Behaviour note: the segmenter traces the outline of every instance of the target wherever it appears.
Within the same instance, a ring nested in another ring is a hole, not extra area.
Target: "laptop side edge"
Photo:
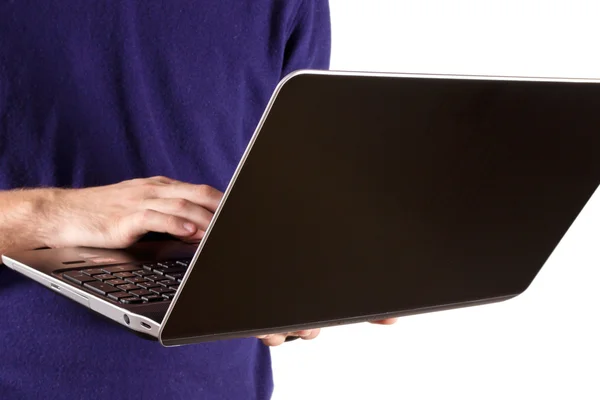
[[[318,325],[318,328],[325,328],[376,321],[391,318],[397,318],[429,313],[486,305],[507,301],[519,296],[523,291],[515,294],[467,302],[463,302],[451,304],[444,304],[439,306],[416,309],[394,313],[370,315],[325,322]],[[208,335],[204,336],[188,337],[181,339],[166,340],[160,339],[162,345],[166,347],[172,347],[220,340],[241,339],[273,333],[271,332],[251,330],[247,331],[236,331],[227,335],[220,334],[212,336]],[[306,325],[301,324],[281,327],[281,332],[293,332],[308,329],[316,329],[315,324]]]
[[[99,296],[93,296],[73,285],[66,285],[57,278],[28,266],[8,256],[2,255],[2,261],[7,267],[60,294],[72,300],[137,333],[154,338],[158,338],[160,326],[156,321],[133,312],[119,307],[104,300]]]

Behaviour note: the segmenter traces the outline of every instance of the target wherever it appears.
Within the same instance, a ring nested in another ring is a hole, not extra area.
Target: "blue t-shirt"
[[[224,190],[278,81],[290,71],[306,68],[328,69],[331,43],[329,12],[327,0],[181,0],[63,1],[22,0],[0,2],[0,189],[43,186],[79,187],[109,184],[136,177],[164,175],[188,182],[209,184]],[[145,340],[66,299],[0,266],[0,399],[94,399],[98,398],[183,399],[269,399],[273,389],[269,350],[256,339],[235,340],[165,349],[157,343]]]

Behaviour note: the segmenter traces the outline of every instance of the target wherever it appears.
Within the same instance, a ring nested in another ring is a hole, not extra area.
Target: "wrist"
[[[46,247],[52,235],[54,225],[49,215],[50,206],[55,196],[54,189],[27,189],[25,190],[15,190],[0,192],[0,252],[26,250],[42,247]]]
[[[60,247],[61,228],[64,224],[61,217],[61,200],[66,190],[54,188],[40,189],[36,190],[31,201],[30,209],[32,213],[38,220],[36,226],[36,230],[33,234],[39,247]]]
[[[15,224],[22,233],[20,236],[24,247],[28,249],[47,247],[55,247],[59,244],[56,242],[59,232],[60,223],[59,212],[59,206],[60,202],[58,198],[62,190],[53,188],[44,188],[21,191],[22,195],[15,206],[18,212],[14,213],[15,217]]]

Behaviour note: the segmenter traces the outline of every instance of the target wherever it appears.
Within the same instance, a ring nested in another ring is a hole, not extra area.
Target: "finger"
[[[154,198],[152,199],[146,199],[139,204],[142,209],[150,209],[164,214],[177,216],[185,219],[195,224],[198,230],[206,231],[206,230],[214,214],[205,208],[189,201],[185,199],[159,198]]]
[[[176,182],[176,183],[157,188],[157,195],[161,198],[179,198],[184,199],[201,206],[214,213],[218,207],[223,195],[223,193],[207,185],[196,185],[180,182]]]
[[[286,334],[276,334],[272,335],[268,335],[264,337],[262,337],[262,341],[265,345],[269,346],[274,347],[278,346],[284,343],[287,336]]]
[[[151,184],[156,185],[157,183],[163,185],[172,184],[178,182],[177,180],[164,176],[152,176],[154,177],[142,178],[136,178],[121,182],[119,185],[136,186]]]
[[[121,235],[127,240],[135,240],[149,232],[157,232],[170,234],[174,236],[189,237],[195,235],[198,229],[193,223],[183,218],[172,215],[168,215],[154,210],[142,210],[127,217],[122,220],[121,229]]]
[[[300,330],[302,331],[298,331],[280,334],[286,336],[284,337],[293,336],[302,337],[306,337],[312,334],[314,330]],[[259,339],[266,339],[276,335],[270,334],[266,335],[258,336]]]
[[[287,334],[289,335],[301,337],[305,337],[310,335],[311,333],[312,335],[313,330],[299,330],[301,331],[297,331],[289,333]]]
[[[181,237],[177,236],[177,238],[187,243],[192,244],[199,244],[203,238],[205,236],[206,232],[201,230],[198,230],[193,236],[189,237]]]
[[[194,244],[199,244],[204,236],[205,235],[205,231],[199,230],[197,230],[195,234],[191,236],[186,236],[172,235],[178,239],[187,243]]]
[[[321,330],[319,329],[315,329],[308,335],[304,337],[301,338],[304,340],[312,340],[316,338],[320,335]]]
[[[149,180],[165,184],[171,184],[179,182],[179,181],[176,180],[165,176],[154,176],[147,179],[149,179]]]
[[[390,319],[386,319],[377,321],[371,321],[372,324],[385,325],[392,325],[396,323],[398,319],[399,318],[388,318]]]
[[[300,337],[301,339],[306,340],[311,340],[316,338],[320,333],[320,329],[315,329],[311,330],[307,330],[303,331],[295,332],[293,334]]]
[[[278,346],[286,342],[286,338],[292,336],[298,337],[304,340],[311,340],[316,338],[320,334],[320,329],[315,329],[311,330],[303,330],[285,334],[265,335],[257,337],[262,340],[265,345],[270,346]]]

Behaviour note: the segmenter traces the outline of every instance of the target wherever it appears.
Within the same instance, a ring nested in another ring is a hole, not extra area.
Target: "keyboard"
[[[129,264],[73,270],[62,273],[63,278],[75,284],[88,289],[99,295],[104,296],[114,301],[124,304],[140,304],[156,302],[170,302],[174,296],[191,261],[190,259],[133,265]]]

